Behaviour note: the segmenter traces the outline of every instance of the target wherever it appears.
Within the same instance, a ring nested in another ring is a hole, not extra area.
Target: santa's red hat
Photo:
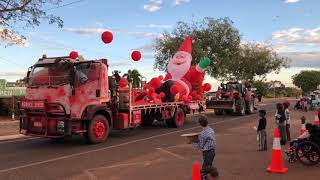
[[[179,51],[183,51],[189,53],[191,56],[192,52],[192,38],[191,36],[187,36],[184,40],[180,46]]]

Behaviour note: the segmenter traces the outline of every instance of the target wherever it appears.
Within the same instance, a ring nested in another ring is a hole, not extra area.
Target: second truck
[[[253,113],[255,109],[254,106],[254,97],[250,86],[249,86],[245,83],[233,82],[229,82],[225,84],[221,84],[221,86],[217,92],[215,93],[215,97],[210,96],[210,99],[207,99],[206,103],[207,109],[214,109],[215,114],[218,115],[222,115],[223,113],[230,114],[245,115],[246,113],[249,114]]]

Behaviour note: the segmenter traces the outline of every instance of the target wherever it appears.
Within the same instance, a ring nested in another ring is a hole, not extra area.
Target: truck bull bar
[[[20,134],[29,135],[39,137],[60,138],[71,134],[71,121],[68,121],[67,113],[65,107],[60,103],[49,103],[45,100],[43,108],[33,108],[35,107],[21,109],[20,105],[21,105],[19,101],[18,105],[21,114],[24,114],[20,116],[19,130]],[[36,117],[41,118],[42,125],[42,129],[44,126],[44,131],[38,132],[34,132],[30,130],[31,124],[31,118],[35,118]],[[51,121],[55,121],[56,126],[58,121],[62,121],[64,122],[64,126],[63,131],[58,133],[57,129],[57,125],[55,133],[50,132],[49,129],[49,124]],[[25,132],[21,131],[25,130]]]

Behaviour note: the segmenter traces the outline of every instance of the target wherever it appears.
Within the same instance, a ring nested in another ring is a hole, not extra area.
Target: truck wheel
[[[248,101],[248,105],[247,114],[251,114],[254,113],[254,104],[251,100],[249,103]]]
[[[109,134],[110,130],[109,124],[106,117],[102,115],[96,115],[89,123],[88,127],[87,131],[88,129],[87,137],[90,144],[97,144],[105,141],[107,138]]]
[[[243,99],[238,99],[236,102],[236,113],[241,116],[244,116],[245,114],[246,108],[245,103]]]
[[[222,115],[223,114],[223,110],[218,109],[214,109],[215,116],[216,115]]]
[[[229,115],[231,115],[233,112],[233,110],[225,109],[227,110],[224,110],[225,113]]]
[[[151,126],[153,123],[152,116],[151,118],[151,113],[147,113],[144,111],[142,111],[142,121],[141,125],[142,127]]]
[[[170,119],[167,120],[167,125],[170,127],[178,128],[183,126],[185,121],[185,114],[183,110],[181,110],[183,109],[179,107],[174,114],[174,117]]]

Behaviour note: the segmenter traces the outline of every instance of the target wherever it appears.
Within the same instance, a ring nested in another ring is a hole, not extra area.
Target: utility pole
[[[276,99],[276,95],[275,86],[275,81],[273,81],[273,85],[274,93],[274,99]]]
[[[15,120],[15,100],[13,94],[12,97],[12,120]]]

